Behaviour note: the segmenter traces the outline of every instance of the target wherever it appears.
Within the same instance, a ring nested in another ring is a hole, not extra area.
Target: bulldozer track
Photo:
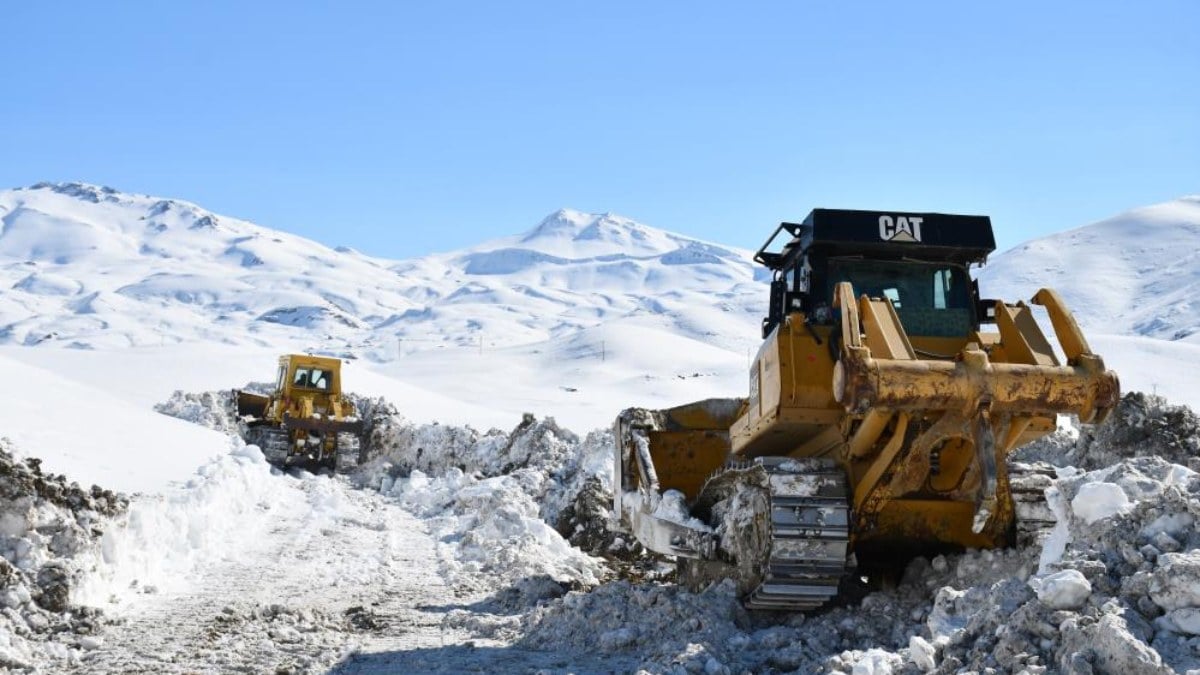
[[[361,439],[357,433],[349,432],[337,432],[336,450],[317,461],[307,461],[303,458],[290,454],[290,444],[287,431],[279,428],[263,426],[249,427],[243,425],[240,431],[245,443],[259,446],[268,462],[279,467],[299,466],[312,469],[323,468],[339,473],[350,473],[363,462],[363,450]]]
[[[245,428],[241,435],[247,444],[257,444],[270,464],[283,465],[286,461],[289,450],[289,440],[286,432],[281,429],[260,426]]]
[[[336,449],[334,461],[335,471],[339,473],[348,473],[359,466],[362,460],[362,446],[360,437],[354,432],[338,432],[336,439]]]
[[[710,477],[697,499],[698,510],[709,512],[710,522],[718,531],[728,533],[731,528],[750,526],[759,534],[749,537],[750,546],[721,547],[724,555],[733,558],[741,588],[747,591],[743,603],[751,610],[801,611],[819,608],[837,595],[840,581],[847,571],[850,513],[845,473],[832,460],[765,457],[745,463],[730,465]],[[763,498],[753,501],[760,506],[747,523],[746,514],[728,513],[724,523],[711,521],[723,510],[719,503],[735,496],[740,487],[760,491]]]
[[[1056,523],[1057,519],[1046,498],[1045,490],[1050,487],[1056,475],[1053,467],[1044,463],[1027,464],[1014,462],[1008,465],[1008,478],[1014,507],[1016,534],[1016,544],[1020,546],[1039,545]]]

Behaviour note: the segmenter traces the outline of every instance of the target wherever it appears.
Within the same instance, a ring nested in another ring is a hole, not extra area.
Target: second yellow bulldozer
[[[341,361],[335,358],[301,354],[280,356],[273,391],[267,396],[244,391],[234,391],[234,399],[242,436],[246,443],[258,445],[269,462],[280,467],[294,466],[311,469],[332,469],[343,473],[360,463],[362,421],[353,403],[344,397],[341,384]]]
[[[853,570],[858,577],[896,569],[912,557],[962,549],[1007,546],[1053,521],[1039,501],[1046,477],[1009,472],[1005,459],[1014,449],[1054,430],[1058,413],[1077,415],[1082,423],[1101,422],[1120,399],[1118,379],[1093,352],[1057,292],[1044,288],[1031,301],[1045,308],[1062,358],[1039,327],[1030,305],[984,299],[968,271],[995,249],[991,220],[982,216],[816,209],[801,223],[780,223],[754,258],[773,272],[761,346],[749,372],[749,393],[745,398],[706,400],[665,410],[627,409],[615,421],[615,519],[650,550],[677,557],[680,580],[696,589],[723,578],[735,579],[749,609],[801,610],[819,607],[837,595],[840,580]]]

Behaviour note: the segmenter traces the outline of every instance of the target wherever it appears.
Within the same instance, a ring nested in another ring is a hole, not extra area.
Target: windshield
[[[329,371],[324,370],[317,368],[305,368],[301,367],[296,369],[293,377],[293,386],[305,388],[324,390],[328,390],[331,383],[331,375]]]
[[[971,310],[970,280],[965,268],[953,265],[910,262],[889,262],[854,259],[830,260],[830,290],[840,281],[849,281],[853,286],[856,296],[864,294],[874,298],[886,298],[891,301],[905,330],[909,335],[933,337],[958,337],[968,335],[974,328]]]

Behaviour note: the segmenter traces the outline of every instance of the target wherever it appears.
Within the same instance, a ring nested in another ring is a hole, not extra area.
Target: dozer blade
[[[265,416],[267,406],[270,400],[270,397],[255,394],[235,389],[234,394],[236,399],[237,413],[239,417],[243,417],[250,416],[256,418],[261,418]]]
[[[660,516],[658,512],[664,493],[673,490],[680,492],[688,499],[694,499],[709,476],[727,462],[730,449],[728,428],[745,404],[744,399],[710,399],[663,410],[630,408],[619,414],[614,424],[614,469],[617,488],[614,492],[614,519],[623,522],[647,548],[663,554],[699,558],[713,546],[708,530]]]

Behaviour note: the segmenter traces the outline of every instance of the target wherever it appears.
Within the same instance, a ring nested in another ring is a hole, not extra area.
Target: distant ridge
[[[633,317],[719,345],[727,333],[752,333],[765,296],[748,252],[668,233],[621,216],[560,209],[524,233],[453,252],[397,261],[379,258],[345,247],[331,248],[305,238],[211,212],[191,202],[128,193],[87,183],[40,183],[32,187],[0,191],[0,344],[107,348],[194,341],[312,348],[379,360],[395,358],[398,340],[416,345],[519,344],[542,341],[623,317]],[[730,320],[752,328],[724,330]]]
[[[1143,336],[1200,343],[1200,249],[1200,196],[1190,196],[1131,210],[1092,224],[1027,242],[996,256],[980,275],[981,288],[986,296],[1028,300],[1039,287],[1048,286],[1058,289],[1084,328],[1094,332]]]

